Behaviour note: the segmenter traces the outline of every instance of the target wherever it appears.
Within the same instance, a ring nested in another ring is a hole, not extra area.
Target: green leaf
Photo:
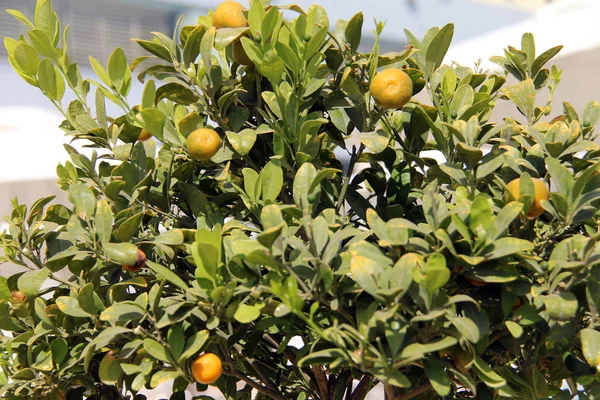
[[[177,371],[162,370],[162,371],[155,372],[150,381],[150,388],[155,388],[161,384],[168,381],[172,381],[181,376],[181,372]]]
[[[317,365],[330,364],[335,361],[339,359],[346,359],[346,354],[341,349],[334,348],[330,349],[326,349],[311,353],[304,357],[298,361],[298,367],[304,367],[312,365]]]
[[[49,59],[45,58],[38,64],[38,79],[39,87],[46,96],[55,101],[61,101],[65,91],[65,85],[63,77],[58,70]]]
[[[118,228],[116,236],[120,241],[125,242],[129,241],[138,233],[142,219],[144,215],[144,211],[134,215],[125,220]]]
[[[378,299],[378,294],[377,294],[380,284],[380,278],[383,278],[384,274],[384,270],[381,264],[363,255],[354,255],[351,260],[350,265],[351,278],[365,291]]]
[[[522,37],[522,43],[521,47],[522,51],[526,54],[527,58],[527,65],[529,70],[531,71],[536,55],[536,51],[534,39],[533,35],[530,33],[525,33]]]
[[[578,302],[576,296],[570,292],[563,292],[563,293],[544,296],[542,298],[550,318],[558,320],[568,321],[575,317],[578,307]]]
[[[222,28],[217,30],[215,34],[214,45],[216,50],[222,50],[245,34],[249,29],[246,27],[239,28]]]
[[[454,24],[447,24],[437,32],[427,48],[426,57],[425,56],[428,76],[432,76],[434,71],[441,65],[448,50],[452,40],[454,32]]]
[[[476,356],[474,362],[475,371],[478,377],[488,386],[494,388],[500,388],[506,385],[506,380],[503,378],[489,367],[488,363],[484,361],[480,356]]]
[[[257,303],[253,305],[244,304],[240,304],[235,313],[234,317],[238,322],[246,324],[254,321],[260,317],[261,311],[264,307],[264,303]]]
[[[493,218],[492,213],[492,209],[489,203],[487,198],[483,196],[477,196],[471,205],[470,211],[469,226],[472,232],[477,232],[478,229],[483,229],[488,230],[492,222]]]
[[[405,359],[410,358],[424,358],[427,353],[431,353],[451,347],[457,344],[458,340],[453,337],[448,336],[426,344],[418,343],[414,343],[410,344],[404,348],[400,356]]]
[[[143,108],[141,112],[142,117],[146,130],[159,140],[164,142],[164,133],[163,131],[165,123],[165,116],[162,111],[156,108]]]
[[[50,272],[47,268],[43,268],[38,270],[33,271],[29,271],[20,276],[17,281],[18,289],[24,294],[28,297],[36,297],[42,285],[46,280]]]
[[[591,328],[582,329],[580,334],[581,338],[582,351],[585,358],[588,363],[592,366],[598,368],[600,365],[600,332],[597,331]]]
[[[316,169],[313,164],[309,163],[304,163],[298,170],[294,179],[293,188],[293,196],[295,201],[298,206],[303,207],[307,207],[308,203],[307,198],[310,193],[309,190],[310,186],[317,174]]]
[[[108,69],[108,75],[114,86],[120,93],[124,95],[127,94],[131,79],[129,66],[128,65],[126,56],[124,52],[121,48],[116,48],[110,56],[108,62],[107,71]]]
[[[495,218],[495,222],[492,229],[488,229],[488,240],[492,241],[497,239],[505,233],[508,229],[511,223],[519,216],[523,209],[523,204],[519,202],[510,202],[499,212]]]
[[[562,50],[563,46],[556,46],[546,51],[536,58],[531,67],[531,76],[535,77],[547,62],[553,58]]]
[[[78,299],[73,297],[65,296],[61,296],[56,300],[56,304],[61,311],[65,314],[73,317],[88,318],[92,316],[80,307]]]
[[[35,27],[27,17],[21,12],[17,10],[9,9],[7,9],[6,12],[25,25],[30,29],[35,29]]]
[[[275,46],[277,54],[283,61],[293,75],[298,75],[300,71],[301,65],[300,59],[299,59],[297,54],[290,47],[285,44],[281,42],[277,42]],[[245,44],[243,48],[246,48]]]
[[[281,15],[279,11],[278,7],[271,7],[265,16],[262,22],[261,29],[261,34],[264,41],[268,40],[275,31],[281,22]]]
[[[423,365],[427,376],[432,386],[438,395],[442,396],[446,396],[450,394],[452,382],[450,380],[442,364],[434,360],[427,358],[423,360]]]
[[[0,301],[3,300],[9,300],[11,296],[11,291],[9,288],[8,284],[8,280],[7,278],[2,276],[1,278],[0,276]]]
[[[186,138],[194,131],[205,127],[206,123],[206,119],[198,114],[194,112],[190,112],[189,114],[180,120],[178,125],[180,133]]]
[[[227,131],[226,135],[230,144],[231,144],[235,151],[241,155],[246,155],[250,152],[256,141],[257,137],[256,132],[252,129],[245,129],[238,133]]]
[[[513,85],[511,85],[503,89],[505,94],[518,108],[523,115],[529,119],[533,118],[537,92],[536,92],[533,81],[534,80],[528,79]]]
[[[446,317],[457,329],[462,336],[466,339],[475,344],[480,341],[484,333],[479,330],[479,328],[475,322],[469,318],[456,316],[447,315]]]
[[[120,363],[111,352],[108,352],[101,361],[99,366],[98,373],[100,379],[104,384],[109,385],[115,386],[119,380],[121,376],[122,369]]]
[[[103,302],[95,291],[94,284],[88,283],[80,289],[77,295],[78,303],[82,310],[90,314],[94,315],[99,311],[103,311],[105,308]]]
[[[270,161],[263,169],[260,174],[260,183],[262,187],[261,193],[263,201],[276,201],[280,194],[283,187],[283,171],[277,162]]]
[[[600,121],[600,104],[596,101],[591,101],[585,104],[582,116],[582,121],[584,129],[588,130],[594,128],[596,124]]]
[[[345,36],[346,40],[350,46],[352,53],[356,52],[360,44],[362,36],[362,30],[364,19],[363,13],[359,12],[352,17],[348,23],[345,30]]]
[[[473,88],[467,84],[462,84],[457,90],[454,95],[450,104],[450,110],[453,115],[455,114],[457,117],[461,117],[464,112],[470,108],[473,104],[475,96]],[[473,144],[468,139],[467,141],[468,144]]]
[[[528,252],[534,250],[534,245],[527,240],[507,237],[496,240],[485,248],[482,255],[488,259],[496,259],[523,252]]]
[[[94,214],[96,202],[96,198],[94,194],[90,188],[86,185],[82,183],[70,185],[68,194],[69,200],[75,206],[75,210],[80,218],[87,221],[89,217],[90,219]]]
[[[61,338],[55,338],[50,344],[52,355],[53,360],[56,365],[61,364],[65,359],[69,352],[69,348],[67,343],[65,339]]]
[[[183,232],[179,229],[171,229],[159,235],[154,238],[153,242],[156,243],[172,246],[178,246],[184,243],[184,237]]]
[[[155,340],[147,338],[148,339],[144,339],[143,347],[148,353],[152,357],[156,359],[167,363],[174,364],[174,361],[172,356],[167,348]]]
[[[173,325],[169,330],[167,337],[167,341],[173,355],[176,359],[180,357],[181,353],[183,350],[185,343],[185,339],[183,327],[179,325]]]
[[[148,268],[161,277],[162,277],[168,281],[172,284],[178,287],[183,290],[188,290],[189,287],[179,276],[169,269],[161,265],[148,260],[146,264]]]
[[[444,286],[449,281],[450,275],[450,270],[446,265],[446,259],[441,253],[434,253],[429,258],[425,264],[419,264],[418,267],[413,270],[413,278],[417,283],[426,287],[429,294],[431,295]]]
[[[113,215],[110,206],[106,200],[99,200],[96,206],[96,210],[94,218],[94,227],[99,240],[102,242],[109,242],[112,234]]]
[[[138,247],[131,243],[104,243],[102,246],[106,254],[111,261],[117,264],[124,265],[133,265],[136,263],[138,252]]]
[[[13,56],[16,65],[25,73],[31,76],[35,76],[38,72],[38,68],[40,60],[37,50],[28,44],[26,43],[21,43],[14,49]]]
[[[34,16],[34,21],[37,28],[42,31],[53,41],[57,33],[58,23],[57,16],[53,9],[51,0],[38,0],[36,6]]]
[[[285,66],[282,58],[277,55],[277,53],[271,50],[269,50],[264,54],[262,62],[259,65],[260,72],[263,76],[267,77],[273,86],[277,86],[281,81],[283,75],[285,71]]]
[[[248,22],[250,29],[254,32],[261,32],[263,21],[265,17],[265,9],[262,0],[252,0],[250,3],[250,9],[248,13]]]
[[[100,314],[100,320],[105,321],[112,323],[123,322],[128,322],[141,319],[145,315],[145,311],[138,305],[127,303],[116,303],[109,307]]]
[[[512,321],[507,320],[505,323],[506,326],[509,331],[514,338],[520,338],[522,335],[524,331],[522,327],[518,324]]]
[[[358,137],[360,140],[372,153],[377,154],[383,152],[388,146],[390,139],[388,133],[381,129],[376,130],[378,131],[370,132],[359,132]]]
[[[50,38],[41,30],[30,30],[28,33],[29,38],[34,48],[43,56],[55,60],[58,58],[59,54],[52,43]]]
[[[203,35],[200,46],[200,52],[203,62],[207,69],[210,69],[212,65],[212,61],[211,59],[213,47],[214,42],[216,33],[216,27],[212,27]]]
[[[181,355],[179,358],[179,363],[184,362],[191,358],[200,352],[207,341],[209,337],[209,333],[207,330],[203,330],[196,333],[189,338],[185,341],[185,346]]]

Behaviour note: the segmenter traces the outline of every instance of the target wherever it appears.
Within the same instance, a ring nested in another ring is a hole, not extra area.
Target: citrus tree
[[[268,1],[252,0],[247,8],[229,0],[191,26],[178,26],[172,36],[157,32],[152,40],[136,40],[149,54],[130,62],[121,49],[114,50],[106,65],[89,58],[98,79],[83,79],[78,65],[69,61],[66,35],[49,0],[38,0],[33,21],[15,9],[7,11],[28,27],[27,35],[4,41],[15,73],[42,92],[65,117],[61,129],[87,153],[65,144],[71,160],[57,166],[58,184],[68,195],[70,205],[55,204],[49,196],[27,207],[15,201],[7,232],[1,235],[5,260],[28,270],[0,280],[0,393],[6,399],[144,399],[139,390],[173,380],[173,399],[184,399],[184,390],[195,381],[200,392],[215,384],[228,399],[360,400],[381,383],[387,399],[450,398],[583,399],[599,398],[600,332],[600,214],[600,154],[593,128],[600,119],[600,104],[591,101],[579,112],[566,102],[556,111],[551,101],[562,71],[545,66],[562,48],[557,46],[538,55],[531,33],[523,35],[522,44],[493,59],[500,73],[443,63],[453,35],[453,25],[430,29],[421,41],[406,30],[409,46],[399,52],[380,54],[379,38],[385,24],[376,22],[374,47],[368,52],[360,47],[364,15],[336,23],[334,33],[323,7],[271,6]],[[490,117],[499,102],[512,102],[521,114],[518,118]],[[145,85],[141,100],[128,100],[134,72]],[[108,102],[122,109],[122,115],[106,115]],[[426,155],[436,150],[441,163]]]

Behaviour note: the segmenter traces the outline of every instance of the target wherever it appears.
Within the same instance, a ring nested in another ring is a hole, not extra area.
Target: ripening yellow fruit
[[[248,22],[243,13],[247,9],[239,3],[234,1],[225,1],[217,7],[213,15],[213,26],[218,29],[225,28],[239,28],[248,26]]]
[[[152,136],[153,135],[149,132],[144,128],[143,128],[140,133],[139,138],[138,136],[138,141],[145,141],[149,140]]]
[[[219,378],[222,373],[222,363],[219,357],[212,353],[206,353],[193,361],[191,368],[194,379],[198,382],[204,384],[209,384],[215,382]]]
[[[138,249],[135,263],[132,265],[128,265],[124,264],[123,263],[122,268],[130,272],[136,272],[138,271],[146,265],[146,254],[140,249]]]
[[[541,205],[541,200],[549,200],[549,190],[545,183],[541,179],[532,178],[535,191],[533,202],[527,214],[527,219],[532,220],[540,216],[544,211]],[[520,177],[508,183],[507,187],[508,191],[505,197],[506,201],[510,200],[509,192],[516,201],[520,198]]]
[[[209,160],[211,158],[217,153],[221,144],[221,140],[217,132],[211,129],[202,128],[194,131],[187,137],[187,149],[192,159],[199,161]]]
[[[240,65],[249,66],[253,65],[253,63],[248,56],[242,45],[240,41],[235,41],[232,45],[232,51],[233,57]]]
[[[370,86],[370,92],[376,103],[381,107],[385,109],[397,109],[401,108],[408,103],[412,96],[413,90],[413,83],[409,76],[402,70],[395,68],[389,68],[375,75]]]

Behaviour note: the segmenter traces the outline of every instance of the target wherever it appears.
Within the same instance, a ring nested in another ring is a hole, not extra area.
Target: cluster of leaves
[[[600,161],[594,128],[600,119],[600,104],[590,101],[579,115],[568,102],[553,120],[551,98],[562,71],[544,67],[561,47],[537,55],[532,35],[524,34],[521,50],[509,46],[503,57],[493,57],[504,73],[492,73],[443,62],[453,36],[453,25],[431,29],[421,41],[406,31],[410,46],[403,52],[380,54],[378,38],[384,25],[377,23],[373,50],[359,53],[363,15],[337,23],[334,33],[323,7],[269,6],[268,1],[252,0],[247,15],[249,27],[215,30],[209,13],[192,26],[177,27],[172,37],[157,32],[153,40],[136,40],[150,54],[129,64],[122,49],[114,50],[106,67],[89,58],[100,81],[84,80],[67,55],[68,26],[62,31],[50,0],[38,0],[33,23],[18,11],[8,11],[29,28],[27,36],[4,40],[12,67],[26,82],[39,88],[64,116],[63,131],[92,150],[89,157],[66,144],[71,159],[57,168],[60,186],[67,192],[71,205],[52,204],[53,197],[43,198],[28,208],[15,201],[9,229],[0,236],[5,260],[30,270],[0,280],[0,391],[5,398],[84,399],[144,398],[137,391],[174,379],[173,399],[180,399],[192,379],[188,363],[203,351],[212,351],[223,359],[224,375],[215,383],[228,399],[249,399],[254,388],[261,398],[286,399],[359,400],[381,381],[389,399],[413,397],[559,399],[600,396],[600,250],[599,241]],[[425,89],[430,105],[413,100],[401,110],[381,110],[368,95],[369,84],[378,69],[401,67],[413,81],[415,95]],[[184,146],[188,134],[209,124],[221,134],[222,146],[210,162],[191,161]],[[535,196],[532,178],[544,180],[553,192],[540,219],[525,218]],[[490,122],[496,102],[512,101],[524,117]],[[133,70],[147,66],[138,76],[145,84],[141,105],[128,104]],[[234,61],[231,44],[239,40],[254,65],[243,67]],[[518,176],[522,179],[519,201],[504,198],[506,184]],[[120,266],[134,264],[140,248],[149,257],[144,269],[133,274]],[[124,110],[116,119],[106,115],[107,100]],[[428,150],[439,151],[446,161],[441,164],[426,156]],[[157,140],[137,141],[143,128]],[[77,97],[64,105],[65,86]],[[542,89],[549,89],[550,99],[539,106]],[[288,343],[296,337],[305,344],[300,350]],[[68,280],[56,272],[69,270]],[[516,83],[505,84],[509,73]]]

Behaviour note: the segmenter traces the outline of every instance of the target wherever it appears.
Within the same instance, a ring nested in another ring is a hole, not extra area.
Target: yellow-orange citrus
[[[146,262],[146,254],[140,249],[138,249],[135,263],[132,265],[128,265],[124,264],[123,263],[122,268],[130,272],[136,272],[138,271],[145,266]]]
[[[534,198],[531,206],[527,214],[527,218],[531,220],[540,216],[544,211],[541,205],[541,200],[549,200],[549,190],[545,183],[541,179],[531,178],[534,186]],[[518,201],[520,197],[520,177],[507,184],[508,193],[506,193],[506,201],[509,201],[511,196]]]
[[[19,291],[13,291],[11,294],[10,298],[10,302],[12,306],[16,309],[22,308],[27,300],[26,296],[23,292]]]
[[[233,58],[241,65],[248,66],[253,65],[253,63],[248,56],[242,45],[240,41],[235,41],[232,45],[232,50]]]
[[[138,141],[145,141],[149,140],[152,136],[152,134],[145,129],[146,128],[143,128],[140,133],[139,138],[138,136]]]
[[[370,86],[370,93],[378,105],[385,109],[397,109],[401,108],[408,103],[412,96],[413,88],[412,79],[403,71],[396,68],[389,68],[375,75]]]
[[[200,161],[208,160],[214,156],[218,152],[221,142],[220,138],[216,131],[204,128],[193,131],[187,138],[187,149],[192,159]]]
[[[191,368],[194,379],[198,382],[204,384],[209,384],[215,382],[220,376],[222,372],[222,362],[218,356],[212,353],[206,353],[193,361]]]
[[[218,29],[223,28],[239,28],[248,26],[248,22],[243,13],[246,9],[239,3],[235,1],[225,1],[217,7],[213,15],[213,26]]]

